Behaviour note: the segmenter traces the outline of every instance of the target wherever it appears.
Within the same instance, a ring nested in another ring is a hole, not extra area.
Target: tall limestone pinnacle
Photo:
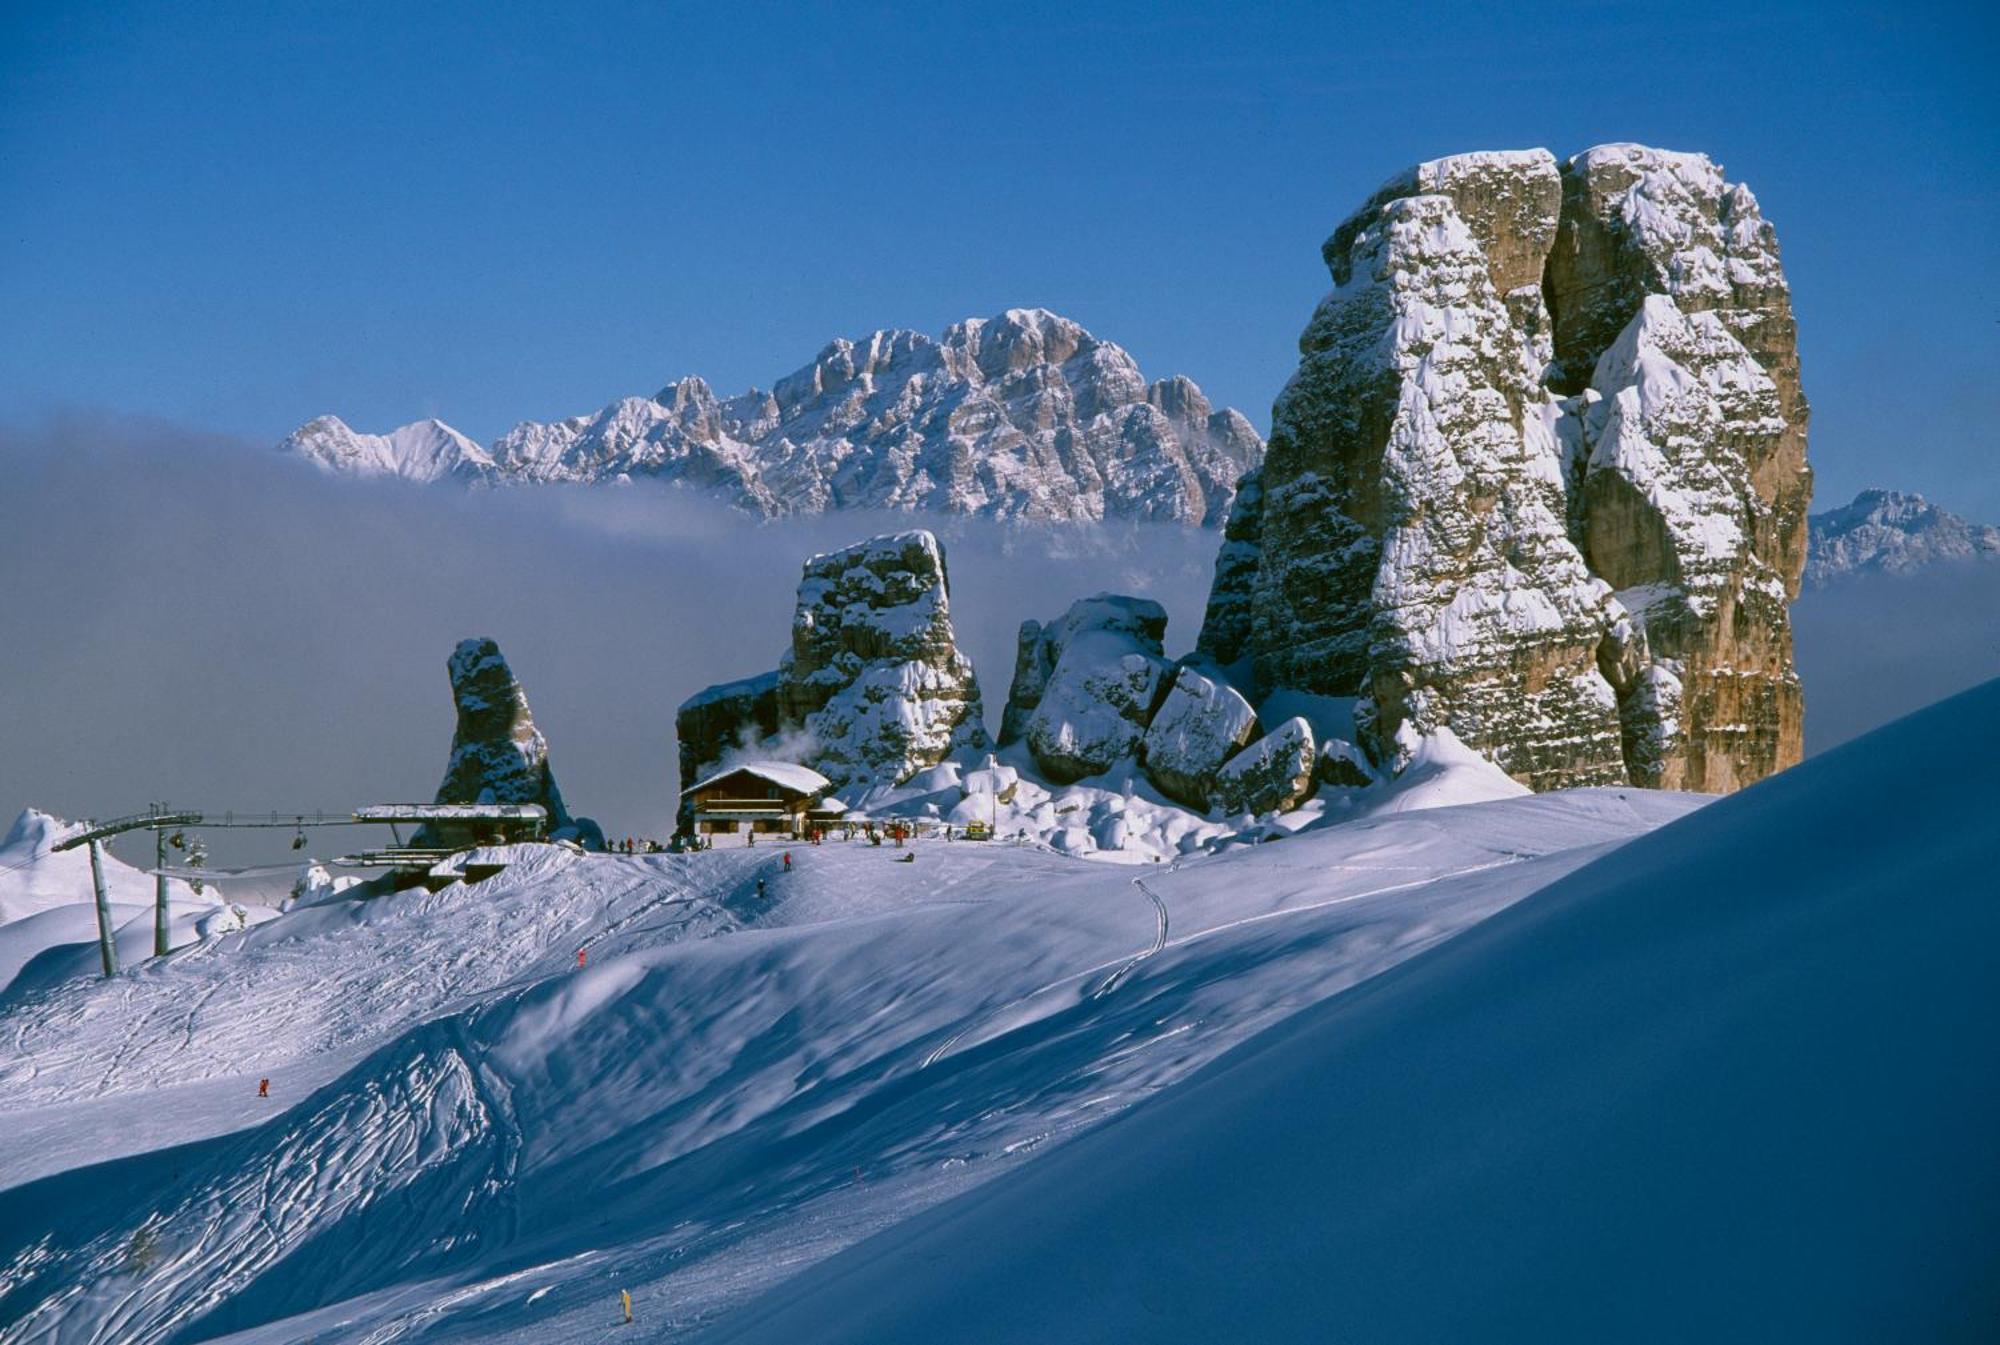
[[[503,803],[538,804],[547,809],[549,831],[558,833],[574,825],[549,767],[547,742],[533,720],[525,693],[496,643],[490,637],[461,640],[447,662],[457,719],[447,770],[434,799],[439,804]]]
[[[683,789],[721,765],[745,758],[773,757],[806,763],[840,787],[894,784],[962,749],[986,746],[981,695],[971,660],[956,648],[950,611],[948,574],[942,546],[930,531],[914,530],[881,536],[806,560],[797,593],[791,642],[775,671],[705,689],[681,705],[676,722]]]
[[[1546,150],[1466,154],[1419,165],[1393,178],[1335,230],[1322,251],[1335,284],[1300,337],[1301,363],[1276,403],[1266,461],[1239,489],[1220,554],[1200,648],[1266,693],[1281,689],[1359,698],[1365,742],[1378,759],[1392,757],[1398,729],[1447,727],[1535,789],[1620,782],[1721,792],[1799,760],[1803,712],[1787,614],[1804,566],[1809,475],[1793,319],[1774,234],[1750,192],[1702,156],[1611,144],[1560,162]]]

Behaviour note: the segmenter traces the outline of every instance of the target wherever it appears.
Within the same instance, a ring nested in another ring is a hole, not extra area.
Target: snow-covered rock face
[[[1389,181],[1324,246],[1334,286],[1301,337],[1301,365],[1275,405],[1268,459],[1243,482],[1224,537],[1200,649],[1265,695],[1282,689],[1365,698],[1358,723],[1371,757],[1386,762],[1405,727],[1427,735],[1445,728],[1535,789],[1624,782],[1714,790],[1732,789],[1799,759],[1802,739],[1787,612],[1802,563],[1805,411],[1776,241],[1749,194],[1702,157],[1611,145],[1560,164],[1545,150],[1464,155],[1420,165]]]
[[[525,693],[493,639],[477,638],[460,641],[447,663],[457,718],[448,768],[433,801],[442,804],[539,804],[547,810],[551,833],[573,824],[549,767],[547,742],[534,723]]]
[[[1310,724],[1302,716],[1286,720],[1227,763],[1220,771],[1215,784],[1223,807],[1231,813],[1258,815],[1292,809],[1311,796],[1315,785],[1316,746]]]
[[[1864,573],[1909,574],[1934,564],[2000,560],[2000,528],[1971,523],[1915,494],[1877,489],[1862,492],[1848,505],[1811,516],[1809,556],[1804,575],[1807,586],[1819,587],[1850,575]]]
[[[1184,665],[1175,675],[1167,695],[1148,727],[1143,740],[1144,764],[1149,779],[1168,797],[1199,810],[1206,810],[1214,794],[1217,771],[1256,737],[1257,717],[1249,703],[1233,688]]]
[[[735,751],[802,761],[841,787],[893,785],[963,749],[986,746],[981,695],[972,663],[954,644],[944,552],[933,534],[920,530],[883,536],[807,560],[798,592],[790,647],[774,673],[708,688],[683,704],[677,717],[683,783],[691,782]]]
[[[412,423],[384,435],[358,434],[337,417],[329,415],[310,421],[280,443],[280,451],[305,459],[327,473],[365,477],[395,477],[426,484],[447,480],[469,483],[487,482],[494,477],[494,462],[486,450],[452,428],[435,419]]]
[[[939,337],[899,330],[831,342],[810,364],[763,389],[722,400],[698,377],[671,382],[652,398],[625,398],[590,416],[516,426],[485,451],[433,421],[384,436],[359,436],[328,416],[297,431],[283,446],[335,471],[502,482],[594,482],[646,476],[710,490],[762,518],[849,508],[921,509],[1043,522],[1124,519],[1213,525],[1222,522],[1238,475],[1261,458],[1262,442],[1248,421],[1233,409],[1214,410],[1193,382],[1178,376],[1148,384],[1129,354],[1067,319],[1040,309],[1013,309],[992,318],[960,321]],[[457,459],[427,442],[449,434]]]
[[[1003,723],[1003,743],[1022,737],[1042,774],[1061,784],[1102,772],[1121,760],[1136,756],[1171,669],[1161,646],[1168,617],[1158,602],[1120,595],[1101,594],[1074,603],[1061,619],[1046,623],[1024,622],[1015,680]]]
[[[684,789],[728,761],[772,756],[786,760],[802,757],[805,740],[795,733],[786,750],[766,750],[764,745],[773,741],[780,732],[777,692],[778,672],[774,670],[748,678],[712,685],[682,703],[675,716],[680,781]]]
[[[1555,322],[1551,388],[1572,393],[1588,380],[1579,463],[1584,536],[1592,562],[1620,592],[1648,640],[1652,662],[1678,684],[1678,696],[1656,696],[1662,679],[1622,688],[1633,782],[1711,791],[1735,789],[1800,760],[1804,706],[1793,660],[1788,604],[1797,594],[1806,555],[1811,475],[1805,459],[1809,411],[1801,388],[1794,319],[1775,234],[1746,185],[1730,183],[1708,158],[1621,144],[1587,150],[1565,166],[1561,230],[1545,278]],[[1646,742],[1672,742],[1656,775],[1645,771]],[[1647,713],[1648,700],[1674,711],[1671,722]]]

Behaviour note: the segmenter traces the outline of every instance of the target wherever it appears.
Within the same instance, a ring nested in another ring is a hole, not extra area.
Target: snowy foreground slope
[[[869,1342],[965,1341],[1470,1340],[1993,1340],[2000,1334],[2000,893],[1994,867],[2000,796],[2000,682],[1992,682],[1811,761],[1614,852],[1434,951],[1291,1019],[1172,1092],[1023,1170],[828,1260],[702,1340]]]
[[[819,1260],[992,1179],[1011,1186],[1077,1133],[1175,1086],[1233,1046],[1439,942],[1703,801],[1640,790],[1587,790],[1372,817],[1172,865],[1096,866],[1027,847],[925,841],[911,864],[865,844],[794,848],[790,875],[773,847],[630,859],[524,847],[515,867],[481,885],[361,901],[332,895],[105,982],[87,977],[0,995],[0,1341],[595,1341],[615,1319],[618,1290],[632,1291],[641,1341],[719,1326]]]

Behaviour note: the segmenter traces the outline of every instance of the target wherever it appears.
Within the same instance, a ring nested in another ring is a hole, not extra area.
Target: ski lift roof
[[[715,772],[683,790],[683,798],[739,773],[748,773],[771,784],[802,794],[815,795],[831,789],[831,781],[817,772],[796,763],[769,761],[753,761],[738,764]]]
[[[390,804],[366,806],[355,810],[352,817],[358,822],[502,821],[546,820],[547,810],[539,804],[481,804]]]

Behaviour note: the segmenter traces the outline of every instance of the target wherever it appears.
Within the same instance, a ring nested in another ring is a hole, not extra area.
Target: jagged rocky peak
[[[419,426],[376,438],[343,432],[362,446],[323,447],[309,425],[284,444],[331,469],[492,482],[587,482],[649,477],[706,490],[761,518],[853,508],[928,510],[1037,521],[1133,520],[1219,525],[1228,509],[1236,478],[1261,458],[1262,441],[1242,414],[1213,408],[1192,381],[1176,376],[1149,384],[1127,351],[1044,309],[1011,309],[995,317],[958,322],[939,337],[898,329],[830,342],[809,364],[760,389],[722,400],[699,378],[676,379],[650,398],[625,397],[592,415],[518,425],[477,455],[464,470],[434,471],[434,453],[390,445]]]
[[[328,473],[364,477],[394,477],[425,483],[449,480],[467,483],[485,482],[494,475],[494,463],[487,451],[440,420],[430,419],[406,425],[384,435],[358,434],[337,416],[325,415],[304,424],[279,445],[280,451],[304,459]]]
[[[775,672],[709,688],[682,704],[676,721],[684,785],[733,757],[776,757],[808,764],[839,786],[893,785],[961,750],[987,746],[980,693],[972,663],[954,644],[945,553],[933,533],[915,530],[882,536],[807,560],[799,587],[789,647]]]
[[[1786,612],[1803,562],[1805,403],[1799,391],[1789,303],[1772,233],[1751,196],[1701,156],[1608,145],[1560,163],[1547,150],[1469,154],[1424,163],[1393,178],[1335,230],[1323,250],[1334,285],[1300,338],[1301,364],[1276,403],[1266,461],[1241,484],[1219,557],[1200,649],[1256,690],[1358,697],[1363,745],[1385,762],[1403,731],[1448,728],[1532,788],[1622,782],[1724,791],[1798,759],[1801,709]]]
[[[433,801],[442,804],[504,803],[541,805],[547,812],[551,834],[571,832],[577,824],[567,810],[550,768],[547,743],[534,721],[524,690],[495,642],[490,637],[461,640],[447,662],[457,719],[447,770]]]
[[[1853,574],[1875,573],[1905,575],[1939,564],[2000,560],[2000,528],[1972,523],[1913,493],[1873,489],[1861,492],[1850,504],[1811,516],[1809,557],[1805,574],[1806,584],[1817,588]]]

